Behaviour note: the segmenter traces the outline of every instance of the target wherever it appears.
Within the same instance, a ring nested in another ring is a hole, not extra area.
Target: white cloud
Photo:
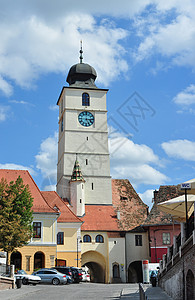
[[[173,100],[176,104],[181,105],[184,107],[187,106],[194,104],[195,104],[195,85],[193,84],[191,84],[191,85],[187,87],[187,88],[180,92],[175,96]]]
[[[187,140],[183,139],[185,140],[170,140],[172,141],[162,143],[162,145],[161,145],[163,149],[169,157],[173,157],[177,159],[177,158],[189,161],[195,161],[195,142],[194,142]]]
[[[123,5],[116,1],[106,1],[91,2],[84,0],[79,7],[76,0],[69,2],[58,0],[57,5],[52,2],[31,0],[27,2],[21,0],[16,3],[11,3],[0,0],[1,8],[0,33],[1,38],[0,53],[0,89],[9,97],[12,93],[12,86],[13,82],[22,87],[30,88],[34,85],[36,80],[41,74],[51,72],[67,72],[70,66],[78,61],[79,42],[81,38],[84,42],[84,61],[94,66],[97,71],[99,83],[106,85],[124,74],[125,78],[129,72],[129,68],[126,57],[132,54],[132,49],[125,50],[122,44],[130,34],[136,34],[139,38],[139,43],[135,52],[137,61],[143,60],[157,52],[172,59],[172,64],[195,66],[194,50],[195,46],[195,19],[194,15],[195,5],[192,1],[177,1],[149,0],[123,1]],[[116,23],[123,18],[129,19],[129,29],[124,29]],[[130,27],[134,19],[134,29]],[[161,65],[161,70],[167,69]]]
[[[132,141],[125,137],[121,137],[119,133],[118,136],[111,139],[109,139],[109,144],[110,152],[112,153],[111,158],[111,175],[115,178],[128,178],[132,184],[136,186],[140,184],[162,184],[168,180],[167,176],[162,173],[155,168],[150,165],[153,164],[160,167],[161,163],[157,155],[155,155],[152,149],[145,145],[136,144]]]
[[[143,193],[139,193],[140,198],[142,199],[144,203],[148,205],[151,210],[152,205],[153,205],[152,201],[153,197],[153,194],[154,190],[153,189],[149,189],[147,190]]]
[[[56,191],[56,185],[48,185],[44,186],[43,190],[46,191]]]
[[[10,96],[12,94],[13,90],[11,85],[0,75],[0,91],[2,91],[6,96]]]
[[[59,110],[58,106],[56,105],[50,105],[49,108],[50,110],[55,111]]]
[[[192,1],[187,1],[187,4],[181,1],[164,1],[151,1],[154,5],[153,10],[148,17],[140,21],[135,20],[134,24],[137,32],[141,39],[140,43],[135,52],[135,57],[138,62],[157,53],[167,58],[171,58],[171,64],[185,66],[190,66],[195,67],[195,55],[194,51],[195,45],[195,17],[194,13],[195,9],[195,3]]]
[[[57,139],[58,135],[56,131],[54,135],[54,136],[46,138],[41,144],[40,147],[40,152],[35,157],[37,165],[36,166],[41,172],[43,176],[44,180],[46,179],[50,181],[52,185],[52,181],[56,182],[57,168]]]
[[[22,101],[15,100],[11,100],[8,102],[12,103],[17,104],[27,105],[34,106],[34,105],[28,102],[24,101],[20,100]]]
[[[20,170],[28,170],[31,175],[36,175],[36,173],[31,167],[20,165],[13,163],[8,163],[4,164],[0,164],[0,169],[5,169]]]
[[[4,106],[0,105],[0,122],[1,122],[5,121],[8,116],[9,107],[8,106]]]
[[[0,85],[3,92],[8,96],[13,92],[8,81],[13,81],[22,87],[30,88],[41,74],[51,72],[67,72],[70,66],[79,61],[79,41],[83,38],[84,58],[84,62],[89,63],[94,66],[98,74],[98,81],[106,85],[111,81],[117,78],[117,76],[124,74],[128,69],[127,63],[123,58],[125,51],[120,42],[126,38],[128,32],[121,28],[117,28],[113,22],[103,20],[99,23],[90,15],[86,13],[76,13],[71,12],[68,16],[66,12],[61,18],[57,18],[51,22],[47,20],[47,16],[41,17],[39,14],[35,15],[30,15],[17,21],[17,27],[12,9],[9,23],[2,18],[0,22],[0,30],[2,50],[0,46]],[[57,14],[61,15],[60,10]]]

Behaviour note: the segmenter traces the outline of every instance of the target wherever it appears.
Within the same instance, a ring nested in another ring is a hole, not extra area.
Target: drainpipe
[[[125,273],[126,277],[126,284],[128,281],[128,276],[127,263],[128,263],[127,260],[127,233],[125,233],[125,269],[126,275]]]

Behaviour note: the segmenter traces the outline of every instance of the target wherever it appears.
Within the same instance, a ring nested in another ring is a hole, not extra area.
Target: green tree
[[[28,185],[24,185],[20,175],[14,183],[13,181],[8,184],[6,180],[2,178],[0,182],[0,247],[3,251],[7,252],[7,266],[9,263],[9,254],[21,247],[27,244],[32,236],[32,229],[33,213],[32,209],[33,201]]]

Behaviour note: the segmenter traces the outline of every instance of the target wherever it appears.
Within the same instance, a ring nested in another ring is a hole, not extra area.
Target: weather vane
[[[80,42],[80,63],[84,63],[82,62],[83,58],[82,53],[83,55],[82,44],[82,39]]]

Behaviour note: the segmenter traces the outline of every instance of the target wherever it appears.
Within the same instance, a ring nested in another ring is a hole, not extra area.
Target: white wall
[[[113,272],[113,264],[115,263],[119,264],[119,267],[121,280],[123,283],[126,282],[125,265],[125,238],[121,238],[123,237],[119,238],[109,238],[109,268],[110,278],[110,282],[112,282]]]

